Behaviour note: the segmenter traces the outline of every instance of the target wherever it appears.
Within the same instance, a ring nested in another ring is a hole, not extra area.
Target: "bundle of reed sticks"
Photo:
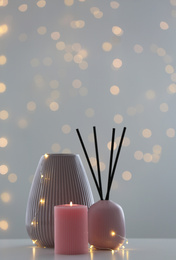
[[[78,136],[80,141],[86,158],[91,172],[96,186],[98,192],[101,200],[104,200],[103,198],[103,194],[101,177],[100,166],[98,148],[98,144],[97,139],[96,128],[94,125],[93,129],[94,137],[95,149],[97,165],[98,177],[98,182],[97,180],[93,169],[91,163],[86,149],[82,138],[80,133],[79,129],[76,129]],[[112,168],[113,160],[114,143],[115,137],[115,128],[112,129],[112,133],[111,148],[110,152],[109,169],[108,179],[107,188],[107,192],[105,197],[105,201],[106,200],[109,200],[110,192],[113,180],[117,165],[121,149],[122,145],[126,130],[126,127],[124,127],[122,133],[120,140],[119,147],[118,145],[117,153],[115,158],[113,167]]]

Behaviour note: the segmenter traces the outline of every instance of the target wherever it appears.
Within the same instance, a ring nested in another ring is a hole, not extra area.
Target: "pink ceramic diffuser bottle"
[[[119,156],[123,140],[125,134],[126,128],[124,127],[118,149],[113,168],[112,167],[113,153],[114,145],[115,129],[113,128],[112,134],[111,151],[110,156],[109,173],[107,189],[107,193],[104,201],[103,197],[99,160],[97,140],[96,133],[96,127],[93,128],[94,132],[95,148],[97,161],[98,179],[98,183],[94,173],[86,150],[80,134],[78,128],[77,131],[78,135],[84,151],[86,157],[93,177],[100,197],[100,200],[91,206],[88,211],[88,239],[89,243],[98,249],[112,249],[114,250],[118,248],[123,245],[125,238],[125,219],[123,210],[121,206],[109,200],[109,196],[112,183]]]

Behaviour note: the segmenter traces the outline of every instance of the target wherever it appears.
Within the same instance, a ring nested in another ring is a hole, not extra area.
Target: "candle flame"
[[[71,207],[73,205],[71,200],[70,205]]]

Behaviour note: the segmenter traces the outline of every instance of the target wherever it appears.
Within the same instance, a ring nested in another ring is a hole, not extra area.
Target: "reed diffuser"
[[[95,125],[93,128],[95,148],[96,158],[97,163],[98,181],[97,180],[91,164],[83,141],[80,133],[78,129],[76,129],[77,133],[83,149],[86,158],[91,172],[100,198],[100,200],[91,206],[88,211],[88,237],[89,243],[98,249],[117,249],[124,244],[125,236],[125,219],[123,210],[120,205],[117,204],[110,200],[109,199],[112,184],[118,161],[122,145],[126,130],[126,127],[123,128],[123,130],[115,159],[113,164],[113,155],[115,135],[115,128],[112,129],[112,135],[110,155],[107,188],[105,199],[103,198],[103,194],[101,176],[99,158],[97,137]]]

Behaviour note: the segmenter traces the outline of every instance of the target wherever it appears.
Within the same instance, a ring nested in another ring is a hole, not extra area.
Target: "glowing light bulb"
[[[45,203],[45,200],[44,199],[40,199],[40,203],[43,204]]]
[[[114,250],[111,250],[112,254],[113,256],[114,254]]]
[[[70,205],[71,207],[73,205],[71,200]]]
[[[127,239],[126,244],[128,244],[128,240]]]
[[[45,154],[44,157],[47,158],[50,156],[47,154]]]
[[[45,176],[41,175],[41,179]]]
[[[34,225],[34,222],[31,222],[31,225]]]
[[[34,245],[37,241],[38,240],[32,240],[32,241]]]
[[[115,236],[116,234],[113,230],[111,233],[112,236]]]

